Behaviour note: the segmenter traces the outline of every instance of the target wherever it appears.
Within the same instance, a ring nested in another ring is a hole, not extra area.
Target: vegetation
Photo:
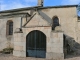
[[[4,50],[3,48],[3,53],[8,54],[13,53],[13,48],[5,48]]]

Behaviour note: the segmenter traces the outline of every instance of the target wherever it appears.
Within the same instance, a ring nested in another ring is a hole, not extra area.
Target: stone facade
[[[13,43],[14,42],[14,38],[13,35],[8,35],[6,34],[6,29],[7,27],[6,27],[7,21],[12,20],[14,25],[13,27],[13,32],[15,31],[15,30],[18,27],[20,28],[20,21],[19,20],[21,19],[21,17],[17,17],[17,18],[16,17],[15,18],[4,18],[4,19],[0,19],[1,22],[0,22],[0,29],[1,31],[0,31],[0,36],[1,38],[0,38],[0,42],[1,44],[0,45],[1,45],[0,52],[3,49],[7,47],[13,47],[15,45]],[[17,21],[18,21],[18,22]],[[13,33],[14,34],[14,33]]]
[[[51,27],[36,27],[32,28],[27,28],[27,31],[26,28],[21,29],[23,30],[23,33],[15,33],[14,36],[14,48],[13,55],[15,56],[22,57],[26,57],[26,37],[28,34],[30,32],[34,30],[38,30],[43,32],[46,36],[46,51],[47,49],[46,54],[46,58],[49,59],[64,59],[63,46],[63,32],[55,32],[51,31]],[[58,57],[60,58],[55,58]],[[46,34],[46,32],[47,32],[47,33]],[[59,55],[58,56],[58,54],[59,54]],[[56,56],[55,57],[55,55],[56,55]]]
[[[80,25],[78,20],[77,17],[77,12],[76,5],[71,5],[73,6],[69,5],[71,6],[62,6],[46,7],[33,7],[20,9],[18,10],[19,9],[15,10],[5,11],[0,12],[0,44],[1,42],[0,46],[1,46],[0,50],[1,50],[7,47],[12,47],[14,48],[13,55],[15,56],[22,57],[26,57],[26,37],[29,33],[30,32],[34,30],[38,30],[42,32],[46,35],[46,59],[64,59],[63,42],[64,44],[63,34],[64,34],[72,38],[78,43],[80,43],[79,38],[79,25]],[[52,24],[49,24],[47,20],[46,20],[39,14],[37,10],[41,10],[39,11],[45,12],[43,13],[50,17],[53,22],[53,19],[56,15],[59,19],[59,22],[60,28],[58,27],[57,26],[55,30],[58,30],[56,31],[52,31]],[[13,22],[13,35],[9,36],[8,34],[6,37],[6,24],[8,20],[12,20]],[[33,11],[32,15],[30,15],[31,11],[32,9]],[[16,29],[21,29],[23,31],[21,31]],[[17,32],[15,31],[17,30]],[[29,23],[26,23],[27,22]]]

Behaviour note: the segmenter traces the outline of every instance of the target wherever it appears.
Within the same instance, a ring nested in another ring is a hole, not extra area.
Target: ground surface
[[[80,60],[80,57],[74,57],[72,58],[68,58],[63,60]]]
[[[4,54],[0,53],[0,60],[45,60],[43,59],[35,58],[37,59],[33,58],[28,58],[30,57],[27,58],[15,57],[11,54]],[[80,56],[77,57],[73,56],[69,56],[65,59],[63,60],[80,60]]]
[[[74,55],[69,55],[69,57],[68,55],[66,59],[63,60],[80,60],[80,55],[76,55],[72,56]]]
[[[38,58],[34,58],[28,57],[26,58],[16,57],[11,54],[4,54],[0,53],[0,60],[46,60],[44,59]]]

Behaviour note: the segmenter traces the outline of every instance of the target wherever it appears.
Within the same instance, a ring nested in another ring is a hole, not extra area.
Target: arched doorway
[[[29,57],[43,58],[47,57],[46,56],[46,35],[42,32],[37,30],[33,30],[35,31],[32,31],[27,35],[26,40],[26,56]]]

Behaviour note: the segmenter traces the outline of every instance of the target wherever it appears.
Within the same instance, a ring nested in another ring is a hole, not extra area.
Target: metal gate
[[[43,58],[47,57],[46,56],[46,38],[45,34],[40,31],[36,30],[31,32],[27,35],[26,40],[26,56],[29,57]]]

